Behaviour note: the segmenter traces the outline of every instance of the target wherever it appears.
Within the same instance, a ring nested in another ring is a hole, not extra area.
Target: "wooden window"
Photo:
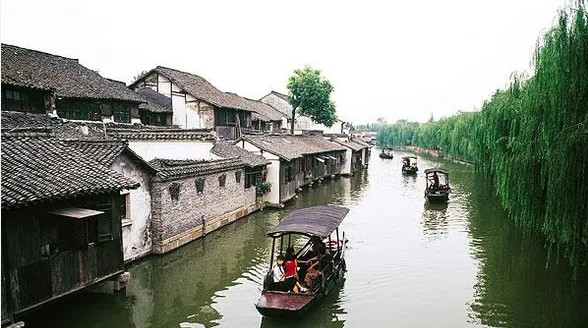
[[[130,192],[128,191],[121,191],[121,195],[118,199],[117,201],[118,213],[119,214],[122,226],[126,226],[132,223],[131,210],[131,201]]]
[[[245,188],[249,188],[253,186],[256,186],[258,180],[257,178],[258,172],[247,172],[245,175]]]
[[[293,179],[293,169],[291,164],[289,164],[285,169],[285,182],[291,182]]]
[[[84,120],[101,121],[101,112],[100,103],[96,101],[83,99],[63,99],[56,101],[56,106],[57,112],[59,117],[68,119],[77,120]]]
[[[235,177],[236,183],[240,183],[241,179],[241,174],[243,173],[239,170],[235,172]]]
[[[219,185],[219,187],[225,187],[226,183],[226,174],[223,174],[218,177]]]
[[[115,103],[113,109],[114,122],[125,123],[131,123],[131,110],[127,103]]]
[[[205,179],[203,178],[199,178],[195,180],[195,184],[197,192],[197,194],[202,194],[204,189],[205,181]]]
[[[179,201],[180,193],[180,189],[181,185],[178,183],[172,183],[169,188],[170,198],[171,196],[172,201]]]
[[[44,113],[44,107],[43,96],[41,92],[30,91],[24,90],[12,90],[2,88],[4,89],[0,92],[1,96],[1,109],[6,110],[23,112],[40,113]]]

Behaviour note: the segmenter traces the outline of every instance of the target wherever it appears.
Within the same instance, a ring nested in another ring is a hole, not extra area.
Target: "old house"
[[[321,131],[326,134],[333,133],[340,134],[344,133],[346,121],[338,120],[333,126],[329,127],[322,124],[313,122],[309,117],[303,116],[296,113],[295,124],[294,128],[295,132],[300,133],[303,131]],[[260,99],[260,101],[267,104],[281,112],[284,116],[282,127],[289,131],[290,127],[292,112],[292,107],[287,99],[287,95],[276,91],[271,91],[270,93]]]
[[[145,102],[139,105],[139,111],[141,122],[146,125],[163,126],[172,126],[172,112],[173,114],[171,98],[163,94],[157,92],[149,88],[141,88],[136,91],[140,96],[144,98]]]
[[[272,186],[271,191],[265,196],[265,200],[272,206],[281,206],[296,195],[296,190],[324,178],[340,174],[344,164],[346,148],[331,142],[320,136],[284,135],[246,135],[238,141],[236,145],[255,154],[261,155],[271,162],[267,170],[267,180]]]
[[[106,132],[109,138],[128,140],[129,148],[145,160],[149,161],[156,158],[177,159],[191,159],[196,160],[211,159],[210,151],[217,139],[211,131],[199,129],[182,129],[175,127],[133,126],[126,127],[120,126],[108,126]]]
[[[340,136],[338,137],[331,137],[331,141],[347,148],[346,154],[345,155],[346,159],[345,164],[342,171],[342,174],[347,175],[352,175],[362,169],[364,169],[369,161],[369,146],[361,141],[351,137],[347,136]]]
[[[152,236],[154,253],[164,253],[181,246],[209,232],[236,220],[257,209],[256,193],[255,188],[245,188],[244,163],[239,159],[223,159],[206,161],[153,159],[150,164],[158,169],[158,173],[152,180]]]
[[[271,164],[269,160],[265,159],[263,156],[257,155],[233,144],[228,142],[217,142],[211,150],[211,153],[221,158],[230,159],[239,159],[245,164],[244,177],[244,185],[245,189],[254,188],[261,185],[262,183],[266,182],[267,169],[267,165]],[[264,190],[258,190],[259,194]]]
[[[125,123],[140,123],[139,116],[139,104],[145,101],[131,90],[122,82],[112,80],[103,77],[95,71],[91,70],[80,64],[78,60],[6,44],[1,44],[2,54],[1,72],[2,86],[1,98],[2,110],[56,115],[62,118],[74,120],[97,121]]]
[[[253,130],[271,132],[279,132],[282,128],[287,117],[283,113],[269,105],[258,100],[254,100],[243,97],[246,106],[250,108],[252,112],[252,123],[251,127]]]
[[[24,130],[2,130],[1,179],[2,231],[2,321],[9,320],[12,316],[122,273],[124,268],[122,245],[121,213],[123,206],[121,191],[138,188],[140,184],[106,167],[77,149],[53,137],[50,131],[41,128]]]
[[[197,75],[161,66],[157,66],[133,83],[130,87],[137,91],[148,88],[171,99],[172,119],[172,124],[185,129],[205,129],[214,130],[222,139],[233,140],[239,136],[242,128],[249,128],[251,124],[251,111],[234,99],[231,95],[221,91],[203,78]]]
[[[87,156],[91,157],[101,164],[124,176],[140,183],[139,188],[121,191],[120,216],[122,230],[124,261],[127,262],[135,260],[151,253],[152,249],[151,232],[151,178],[158,172],[128,147],[128,142],[124,140],[67,140],[68,145],[79,150]]]

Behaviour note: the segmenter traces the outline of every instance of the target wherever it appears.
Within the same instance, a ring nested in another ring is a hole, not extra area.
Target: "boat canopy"
[[[311,207],[294,211],[287,216],[274,228],[267,233],[268,236],[276,238],[286,234],[295,233],[311,236],[315,236],[323,238],[327,237],[337,228],[348,213],[350,209],[340,206],[328,205],[326,206],[319,206]]]
[[[415,159],[416,161],[417,157],[413,156],[405,156],[401,158],[406,159]]]
[[[427,169],[424,171],[426,175],[427,174],[437,172],[445,174],[447,174],[449,173],[448,170],[441,168],[429,168],[431,169]]]

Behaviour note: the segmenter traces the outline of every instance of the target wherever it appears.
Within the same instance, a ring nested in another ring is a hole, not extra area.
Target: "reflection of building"
[[[20,131],[2,131],[2,291],[2,321],[8,320],[13,314],[20,313],[123,272],[121,217],[123,201],[120,191],[138,188],[138,183],[108,168],[76,148],[54,138],[49,132]]]

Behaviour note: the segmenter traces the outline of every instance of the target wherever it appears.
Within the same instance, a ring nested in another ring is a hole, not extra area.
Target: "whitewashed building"
[[[198,75],[161,66],[157,66],[129,86],[137,91],[149,88],[171,99],[172,124],[184,129],[204,129],[213,130],[221,137],[228,140],[236,139],[240,134],[242,128],[249,128],[251,124],[251,110],[241,102],[239,98],[219,90],[206,80]]]
[[[334,125],[330,127],[314,122],[308,117],[297,114],[296,114],[294,130],[296,134],[300,134],[304,131],[320,131],[326,134],[339,134],[348,133],[349,131],[345,129],[345,122],[338,119]],[[292,107],[288,101],[286,95],[273,90],[271,92],[259,100],[271,106],[281,112],[284,116],[282,126],[289,131],[290,127],[292,111]]]

